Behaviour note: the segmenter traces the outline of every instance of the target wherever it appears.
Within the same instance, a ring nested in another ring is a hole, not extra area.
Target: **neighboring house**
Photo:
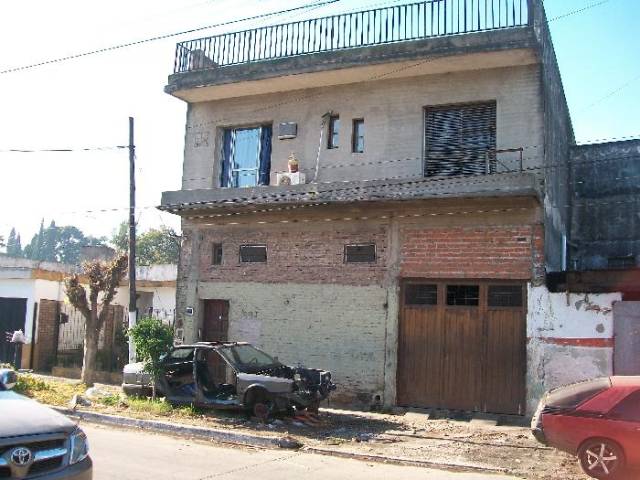
[[[84,334],[84,318],[65,301],[64,278],[77,271],[77,267],[71,265],[0,256],[0,363],[14,361],[14,346],[6,341],[5,332],[22,329],[28,342],[22,347],[21,367],[48,371],[65,357],[76,358],[81,351]],[[173,323],[175,312],[176,275],[177,269],[176,265],[157,265],[148,267],[139,267],[136,273],[138,298],[137,303],[139,315],[151,315],[161,318],[169,323]],[[116,335],[118,323],[126,322],[129,296],[126,280],[119,289],[113,303],[113,313],[109,318],[109,334]],[[109,346],[111,342],[105,342],[104,337],[100,344]]]
[[[590,336],[604,313],[570,307],[564,295],[547,291],[544,272],[564,272],[568,260],[567,239],[571,218],[569,160],[574,135],[541,0],[422,2],[265,27],[180,43],[166,92],[188,103],[182,190],[163,193],[161,209],[182,216],[183,240],[178,274],[176,331],[180,342],[233,339],[251,341],[288,363],[301,362],[330,369],[338,386],[335,401],[359,405],[382,404],[520,414],[531,411],[540,393],[551,385],[545,374],[563,370],[571,380],[585,375],[571,349],[544,329],[557,322],[560,336]],[[620,298],[614,294],[589,300],[607,306]],[[546,361],[561,346],[564,365]],[[606,371],[598,352],[588,361]],[[581,313],[593,316],[582,324]]]
[[[573,146],[571,153],[572,198],[569,271],[563,274],[551,276],[552,289],[570,292],[590,292],[594,294],[612,293],[620,296],[620,301],[605,308],[604,321],[594,324],[605,337],[593,342],[590,351],[600,351],[602,362],[607,364],[603,371],[620,375],[640,375],[640,139]]]

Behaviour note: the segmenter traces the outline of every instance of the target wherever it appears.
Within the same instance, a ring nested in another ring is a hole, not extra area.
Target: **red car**
[[[629,470],[640,467],[640,377],[622,376],[585,381],[551,390],[544,395],[539,404],[531,425],[534,437],[542,443],[562,450],[577,456],[582,470],[589,476],[600,479],[618,479],[627,474]]]

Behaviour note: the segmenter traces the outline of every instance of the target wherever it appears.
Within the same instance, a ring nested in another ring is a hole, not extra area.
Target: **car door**
[[[606,416],[611,425],[611,431],[606,435],[620,443],[624,450],[626,455],[628,464],[635,467],[640,467],[640,388],[623,399],[614,407],[608,412]]]
[[[194,347],[176,347],[164,358],[162,367],[163,373],[161,380],[161,388],[166,394],[168,400],[175,403],[192,403],[195,393],[193,373],[194,362]]]

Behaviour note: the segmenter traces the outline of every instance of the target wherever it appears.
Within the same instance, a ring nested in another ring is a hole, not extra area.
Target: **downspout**
[[[316,183],[319,171],[319,165],[320,155],[322,148],[323,133],[324,133],[326,123],[328,118],[332,115],[333,111],[328,111],[320,118],[322,118],[320,130],[319,141],[315,169],[314,177],[313,178],[312,183]]]

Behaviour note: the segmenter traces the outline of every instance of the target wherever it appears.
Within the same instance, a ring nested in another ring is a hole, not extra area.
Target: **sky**
[[[343,0],[328,6],[208,30],[16,72],[0,74],[0,234],[6,238],[14,226],[26,245],[44,218],[46,225],[53,219],[59,225],[74,225],[92,236],[110,236],[119,223],[127,219],[128,191],[128,150],[119,148],[66,153],[8,153],[9,149],[120,147],[128,143],[128,116],[135,117],[135,129],[138,221],[140,230],[167,225],[179,230],[179,218],[156,210],[162,191],[180,189],[186,104],[162,92],[172,68],[176,41],[357,9],[410,2],[387,0]],[[0,18],[0,71],[33,63],[160,35],[305,5],[310,2],[295,0],[115,0],[104,2],[81,0],[22,0],[18,2],[3,2]],[[578,142],[640,136],[640,43],[637,39],[637,20],[640,16],[640,0],[610,0],[584,11],[549,22]],[[549,19],[596,4],[599,0],[545,0]]]

